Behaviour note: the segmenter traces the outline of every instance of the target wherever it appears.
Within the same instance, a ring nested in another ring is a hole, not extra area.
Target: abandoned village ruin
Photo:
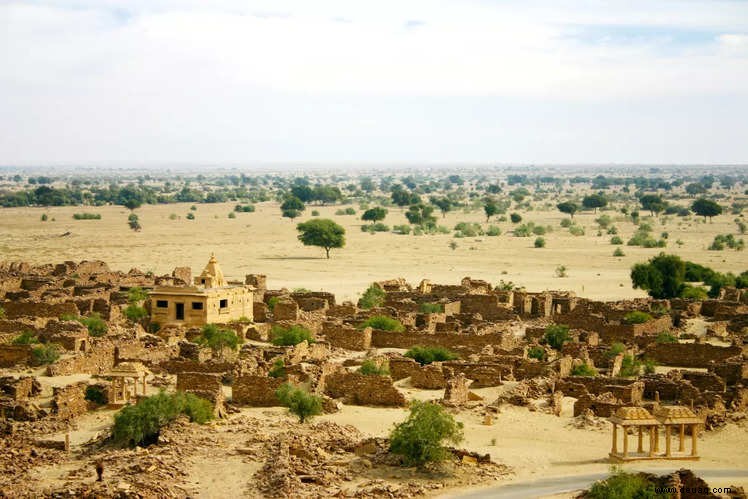
[[[170,275],[157,276],[134,269],[126,273],[111,270],[104,262],[90,261],[35,266],[19,262],[0,264],[0,375],[0,437],[4,450],[0,459],[13,473],[0,477],[0,487],[8,496],[21,491],[29,468],[43,460],[60,463],[69,452],[80,452],[84,459],[107,461],[107,470],[129,480],[125,491],[150,496],[181,496],[170,487],[169,465],[140,466],[141,472],[128,471],[111,450],[97,457],[87,441],[70,441],[78,420],[101,408],[121,407],[160,390],[190,392],[210,401],[218,419],[245,407],[278,407],[276,391],[287,380],[323,397],[325,413],[338,411],[342,405],[404,407],[409,402],[400,387],[406,380],[412,389],[443,390],[438,401],[453,410],[480,412],[486,425],[501,424],[501,406],[513,405],[560,415],[564,397],[574,397],[573,414],[581,422],[610,420],[611,448],[600,448],[598,458],[625,461],[644,459],[698,459],[701,436],[748,409],[748,366],[744,336],[748,321],[748,295],[730,287],[717,299],[703,301],[642,299],[613,302],[596,302],[564,292],[532,292],[497,289],[487,282],[466,277],[459,284],[410,283],[398,278],[374,283],[385,295],[381,306],[365,310],[353,303],[338,303],[331,292],[267,289],[266,276],[252,273],[241,282],[227,281],[214,255],[203,270],[193,278],[190,268],[179,267]],[[331,495],[352,471],[351,465],[330,469],[334,451],[370,457],[381,453],[386,443],[325,422],[313,435],[295,436],[280,430],[270,441],[255,441],[256,458],[268,460],[255,474],[257,495]],[[218,324],[235,332],[242,342],[238,349],[208,347],[195,341],[208,324]],[[273,328],[300,325],[312,331],[315,341],[276,347],[270,341]],[[416,346],[446,347],[459,358],[422,365],[398,351]],[[626,355],[650,359],[666,371],[624,377],[620,375]],[[476,465],[481,480],[494,479],[507,471],[483,456],[462,451],[462,462]],[[69,488],[76,494],[114,493],[118,481],[91,484],[70,479]],[[402,322],[404,332],[359,327],[372,316],[386,316]],[[567,325],[570,339],[555,349],[542,341],[550,325]],[[158,436],[165,443],[188,441],[187,423],[181,421]],[[425,492],[418,488],[392,490],[361,484],[360,495],[384,493],[401,496]],[[40,345],[58,345],[60,357],[42,366],[34,351]],[[389,376],[368,376],[356,371],[365,360],[389,367]],[[96,316],[107,323],[105,334],[93,334],[78,318]],[[473,389],[511,385],[511,389],[492,399],[478,396]],[[148,314],[133,321],[124,311],[130,305],[144,308]],[[630,324],[624,318],[633,311],[648,313],[649,320]],[[694,319],[705,323],[704,334],[688,333],[687,324]],[[136,287],[149,292],[134,303],[127,293]],[[14,341],[21,331],[39,340],[25,344]],[[595,369],[596,375],[572,375],[582,365]],[[255,431],[263,422],[246,420],[245,431]],[[307,447],[316,445],[329,450],[312,455]],[[657,340],[666,331],[675,336],[674,342]],[[438,311],[423,312],[423,304],[438,304]],[[285,370],[281,376],[268,375],[279,364]],[[92,404],[92,390],[104,399]],[[613,344],[624,346],[611,354]]]

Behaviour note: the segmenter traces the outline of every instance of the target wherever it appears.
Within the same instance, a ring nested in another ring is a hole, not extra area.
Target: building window
[[[206,281],[204,278],[202,279],[201,280],[201,284],[205,285]]]
[[[203,303],[201,302],[192,302],[191,307],[192,305],[192,310],[203,310]]]
[[[228,299],[221,299],[220,302],[219,306],[221,309],[229,307],[228,306]]]
[[[156,305],[157,308],[168,308],[168,301],[166,300],[157,300]]]

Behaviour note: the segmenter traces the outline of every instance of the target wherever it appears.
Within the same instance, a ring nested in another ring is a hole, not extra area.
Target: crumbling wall
[[[393,386],[391,377],[373,375],[369,376],[353,372],[355,373],[332,373],[325,378],[325,393],[334,398],[343,398],[346,403],[355,405],[378,406],[406,406],[405,397]]]
[[[428,346],[441,346],[447,348],[459,349],[473,353],[479,353],[485,346],[490,345],[500,348],[510,349],[514,344],[514,340],[509,333],[469,334],[441,333],[430,334],[410,332],[393,332],[373,329],[371,343],[374,348],[410,348],[417,345]]]
[[[77,315],[79,313],[78,309],[73,302],[56,303],[52,303],[28,301],[7,301],[0,304],[5,311],[5,317],[8,319],[15,319],[26,316],[35,317],[52,317],[57,318],[65,314]]]
[[[327,342],[334,347],[357,351],[366,351],[371,347],[372,329],[368,327],[362,330],[357,329],[353,327],[328,321],[323,324],[322,334],[325,336]]]
[[[645,357],[656,361],[662,365],[683,367],[708,368],[711,362],[723,362],[742,353],[742,349],[738,346],[723,347],[704,343],[655,343],[648,345],[645,351]]]
[[[61,387],[53,387],[52,411],[61,419],[67,420],[77,417],[87,412],[88,403],[85,399],[85,394],[87,383],[83,382]]]
[[[32,345],[18,345],[0,344],[0,368],[7,368],[22,364],[28,364],[31,357],[31,353]]]
[[[79,352],[70,357],[62,358],[56,362],[48,366],[47,371],[47,376],[56,376],[76,374],[101,374],[110,369],[115,365],[115,348],[114,344],[107,342],[96,342],[88,351],[84,353]]]
[[[235,379],[232,388],[232,399],[234,404],[261,407],[279,406],[280,404],[275,394],[276,390],[284,383],[284,380],[267,376],[244,375]]]

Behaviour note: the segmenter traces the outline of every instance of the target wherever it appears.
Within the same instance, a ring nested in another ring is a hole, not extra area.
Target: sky
[[[748,164],[748,0],[374,0],[127,0],[0,0],[0,165],[192,164],[250,165],[254,162],[378,163],[397,162],[517,164]]]

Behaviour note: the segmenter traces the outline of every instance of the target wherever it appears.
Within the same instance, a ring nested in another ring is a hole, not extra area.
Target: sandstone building
[[[172,325],[200,326],[212,323],[226,323],[241,319],[253,320],[253,286],[227,282],[214,254],[208,263],[200,275],[194,278],[193,286],[158,286],[150,293],[151,321],[161,326]]]

